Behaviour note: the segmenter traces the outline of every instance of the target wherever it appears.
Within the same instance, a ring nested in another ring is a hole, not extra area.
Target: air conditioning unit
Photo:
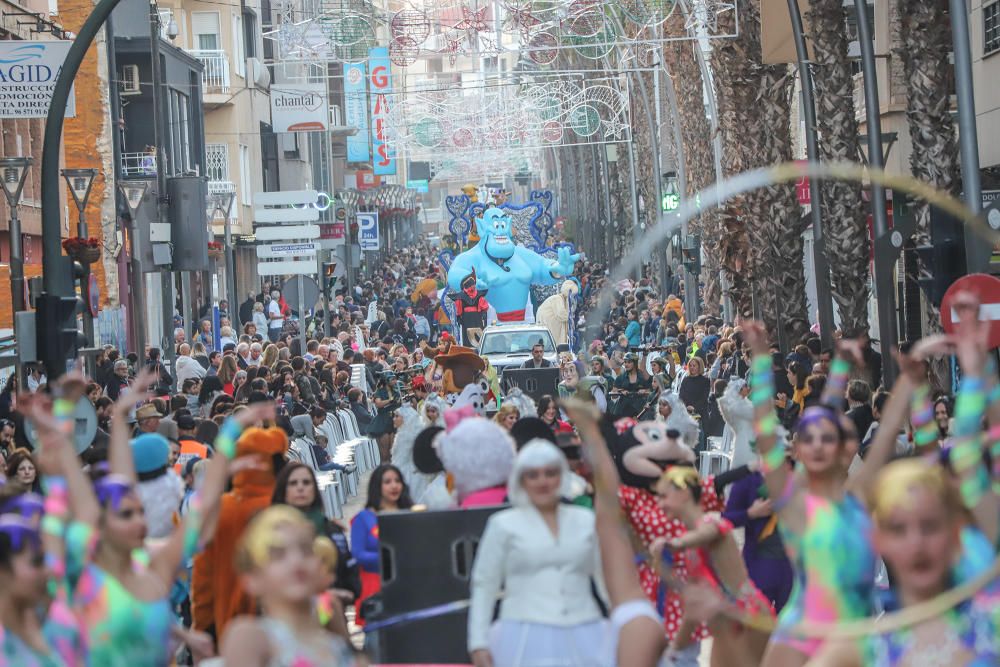
[[[136,95],[141,94],[139,74],[139,69],[137,65],[125,65],[123,68],[122,77],[120,84],[120,93],[123,95]]]
[[[257,88],[268,89],[271,83],[271,78],[269,70],[260,59],[253,57],[249,57],[246,61],[246,65],[247,79],[253,81]]]

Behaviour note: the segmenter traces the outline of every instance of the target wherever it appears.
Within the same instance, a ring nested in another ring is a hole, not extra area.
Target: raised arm
[[[913,392],[917,387],[926,382],[924,360],[930,355],[950,351],[951,341],[947,336],[933,336],[921,340],[908,355],[896,351],[895,357],[901,371],[900,375],[883,410],[879,425],[863,465],[858,472],[848,480],[847,489],[867,503],[878,472],[894,455],[897,437],[906,421],[908,409]]]
[[[794,489],[788,487],[795,483],[790,470],[785,464],[785,444],[778,442],[777,434],[778,418],[773,405],[774,386],[772,362],[766,332],[762,324],[752,321],[744,324],[744,337],[753,354],[750,375],[751,394],[750,398],[754,408],[754,428],[756,447],[761,459],[761,468],[770,498],[789,498]]]
[[[595,501],[594,505],[596,528],[599,543],[604,582],[613,611],[628,602],[636,601],[645,602],[646,598],[640,584],[635,566],[635,554],[626,531],[617,497],[619,482],[618,474],[596,422],[597,416],[592,405],[578,400],[563,401],[563,407],[581,435],[584,448],[594,471]],[[639,667],[652,667],[657,664],[667,644],[660,624],[647,617],[638,617],[621,628],[618,644],[617,664]]]
[[[164,547],[156,553],[151,562],[151,567],[165,583],[172,582],[182,562],[194,556],[199,550],[204,540],[214,532],[219,505],[236,451],[236,443],[243,430],[251,425],[275,419],[275,408],[273,403],[259,403],[248,407],[224,422],[213,445],[216,455],[209,462],[202,484],[191,499],[190,508],[180,525],[176,527]]]
[[[821,404],[828,406],[838,411],[843,411],[846,401],[846,390],[852,366],[859,365],[863,359],[859,342],[855,340],[840,340],[837,346],[837,354],[831,364],[829,374],[820,400]]]
[[[136,377],[130,387],[122,391],[118,399],[112,407],[110,441],[108,455],[110,473],[122,476],[134,484],[137,480],[133,458],[129,443],[131,436],[127,421],[128,414],[136,404],[147,398],[147,390],[157,379],[157,374],[149,369],[144,369]]]
[[[991,492],[990,475],[985,466],[982,451],[985,441],[981,423],[986,409],[985,369],[988,344],[989,325],[979,319],[979,301],[970,293],[961,293],[956,296],[953,307],[959,317],[956,334],[956,353],[963,373],[955,408],[955,429],[950,459],[952,466],[960,481],[960,490],[964,505],[972,512],[979,527],[994,545],[1000,531],[1000,512],[997,495]]]

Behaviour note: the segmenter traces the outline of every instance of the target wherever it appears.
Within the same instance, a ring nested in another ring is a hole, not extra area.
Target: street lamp
[[[11,157],[0,159],[0,170],[4,192],[10,212],[9,234],[10,254],[10,273],[13,309],[15,313],[26,309],[24,291],[23,244],[17,208],[29,168],[33,162],[32,157]]]
[[[224,218],[224,243],[226,282],[226,289],[230,311],[230,318],[233,322],[232,309],[238,305],[238,295],[236,291],[235,269],[231,233],[231,211],[236,195],[235,190],[212,192],[209,196],[209,222],[214,221],[216,212],[222,214]]]
[[[61,173],[66,181],[78,211],[78,229],[77,234],[80,239],[89,238],[85,220],[85,210],[98,169],[90,168],[82,169],[62,169]],[[95,345],[92,309],[97,305],[90,303],[91,298],[89,286],[90,265],[81,261],[83,272],[81,279],[81,293],[87,306],[83,314],[84,333],[90,345]]]
[[[140,179],[118,180],[118,188],[128,208],[131,222],[129,230],[129,252],[131,260],[131,271],[132,277],[130,290],[131,302],[130,322],[133,335],[133,349],[137,351],[143,350],[146,342],[146,322],[144,300],[145,292],[142,267],[138,250],[137,231],[137,215],[145,197],[150,181]]]

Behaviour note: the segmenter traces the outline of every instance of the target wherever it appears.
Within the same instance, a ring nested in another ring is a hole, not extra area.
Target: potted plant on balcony
[[[223,246],[221,242],[211,241],[213,242],[208,242],[208,254],[210,258],[217,259],[221,258],[223,255]]]
[[[101,256],[100,242],[97,238],[91,237],[87,238],[75,237],[64,239],[62,245],[68,256],[84,265],[89,265],[99,260]]]

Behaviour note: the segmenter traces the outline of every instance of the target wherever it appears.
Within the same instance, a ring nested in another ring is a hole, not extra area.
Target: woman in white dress
[[[732,452],[731,468],[735,468],[748,463],[753,459],[754,454],[750,444],[754,437],[753,430],[753,406],[748,397],[750,388],[746,381],[735,377],[729,383],[718,401],[720,412],[726,424],[725,430],[723,434],[723,449]]]
[[[527,443],[518,454],[508,484],[508,497],[513,507],[494,514],[487,523],[473,566],[471,601],[468,623],[468,647],[475,667],[603,667],[602,650],[606,624],[592,590],[592,580],[603,590],[594,512],[560,502],[567,495],[570,476],[566,457],[551,443],[536,439]],[[491,626],[494,607],[502,589],[503,595],[498,622]]]

